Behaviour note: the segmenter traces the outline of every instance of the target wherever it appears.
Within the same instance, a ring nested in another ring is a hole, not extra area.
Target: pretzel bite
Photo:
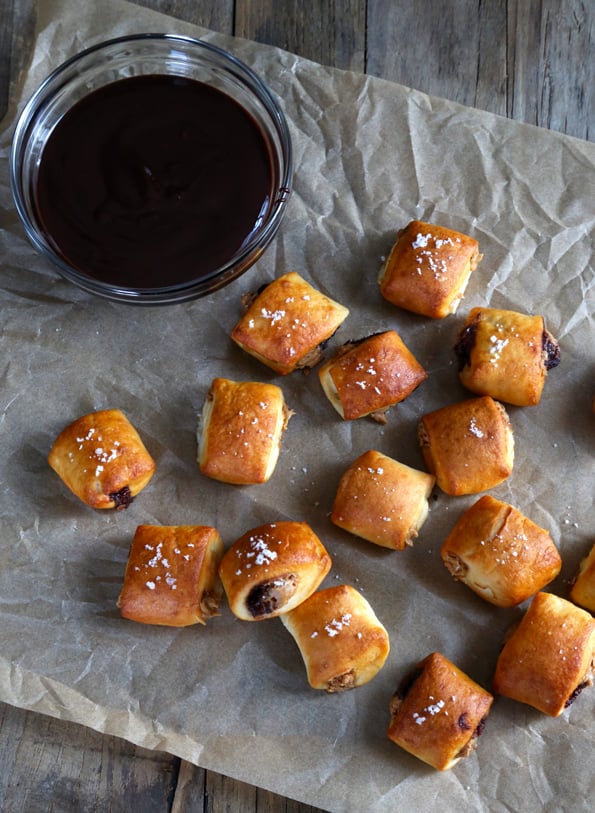
[[[488,495],[484,495],[462,515],[443,544],[441,554],[444,564],[454,578],[461,581],[487,601],[497,606],[508,607],[518,605],[536,593],[557,576],[561,568],[561,558],[548,532],[535,524],[515,508]]]
[[[428,515],[429,508],[428,499],[435,482],[434,476],[411,468],[371,449],[356,459],[341,478],[334,502],[331,519],[334,524],[353,534],[376,544],[401,551],[408,545],[412,545]]]
[[[418,433],[423,457],[430,471],[435,475],[438,486],[446,493],[453,496],[477,493],[492,488],[506,479],[512,473],[514,456],[514,443],[512,429],[505,407],[487,395],[453,404],[427,414],[421,418]]]
[[[231,610],[239,619],[247,621],[258,621],[274,617],[293,609],[315,591],[331,568],[331,559],[321,542],[308,525],[303,522],[284,521],[262,525],[247,532],[234,543],[224,555],[219,571]]]
[[[210,478],[235,485],[260,484],[266,482],[272,475],[279,457],[282,438],[292,413],[286,406],[282,390],[275,385],[255,382],[236,382],[222,378],[214,378],[199,417],[198,428],[198,461],[201,472]]]
[[[484,728],[493,700],[492,695],[476,683],[444,656],[434,651],[420,662],[414,672],[406,677],[390,701],[390,722],[387,732],[388,738],[406,751],[440,771],[450,769],[462,758],[469,756],[476,748],[478,738]]]
[[[531,316],[507,310],[476,307],[471,310],[457,339],[455,350],[459,363],[459,377],[462,384],[471,391],[480,395],[489,395],[496,399],[519,406],[531,406],[539,403],[548,371],[558,365],[560,360],[560,348],[553,336],[546,330],[543,316]]]
[[[381,423],[386,423],[385,411],[391,406],[402,401],[427,378],[427,373],[408,349],[394,329],[355,341],[347,342],[333,358],[323,364],[319,371],[319,378],[326,396],[344,420],[351,420],[370,415]]]
[[[342,692],[362,685],[374,678],[386,661],[390,646],[387,631],[378,619],[369,603],[359,592],[349,585],[339,585],[316,592],[296,608],[281,617],[282,622],[292,635],[297,644],[305,664],[308,682],[312,688],[332,693]]]
[[[210,617],[218,615],[218,608],[223,590],[218,574],[218,567],[224,552],[222,540],[216,529],[206,526],[158,526],[142,525],[137,528],[132,542],[125,574],[123,587],[117,604],[123,617],[141,623],[179,627],[200,623],[205,624]]]
[[[595,545],[593,545],[590,552],[580,563],[578,572],[575,578],[570,591],[570,597],[573,602],[582,606],[595,613]]]
[[[455,312],[463,296],[471,274],[482,259],[476,239],[441,226],[414,220],[400,233],[386,261],[381,269],[378,280],[382,296],[394,305],[419,314],[434,318],[442,318]]]
[[[286,375],[297,369],[312,368],[322,359],[322,346],[335,332],[348,315],[348,309],[318,291],[295,272],[290,272],[269,283],[249,304],[245,313],[233,329],[231,335],[232,340],[248,353],[279,374]]]
[[[56,439],[49,453],[48,463],[71,491],[85,503],[95,509],[125,509],[148,483],[154,474],[155,464],[134,427],[120,409],[109,409],[82,416],[65,428]]]
[[[550,593],[541,592],[536,594],[520,623],[507,640],[498,658],[493,684],[493,692],[529,705],[550,716],[559,717],[585,687],[592,684],[595,667],[595,618],[570,602]]]

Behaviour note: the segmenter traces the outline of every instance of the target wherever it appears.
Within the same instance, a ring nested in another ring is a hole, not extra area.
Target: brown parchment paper
[[[550,373],[540,406],[509,409],[516,440],[516,465],[510,480],[492,491],[550,531],[564,558],[561,576],[548,589],[565,596],[579,561],[593,541],[594,424],[590,398],[595,387],[593,250],[595,145],[458,106],[378,79],[329,69],[276,49],[225,37],[113,0],[83,6],[70,0],[47,0],[38,6],[38,33],[28,70],[18,83],[0,135],[0,293],[2,308],[0,371],[0,699],[9,703],[83,724],[334,811],[530,811],[591,810],[594,794],[595,690],[586,690],[559,720],[501,698],[496,700],[476,753],[445,774],[432,771],[385,739],[389,699],[406,670],[429,652],[438,649],[489,689],[503,634],[521,610],[497,610],[451,579],[439,558],[439,546],[461,512],[476,499],[433,495],[430,516],[413,548],[401,553],[386,551],[342,533],[327,518],[339,477],[355,456],[372,447],[416,468],[424,468],[415,435],[420,414],[466,396],[457,380],[452,344],[468,308],[483,304],[541,313],[562,347],[562,364]],[[138,308],[95,299],[67,283],[29,246],[13,208],[8,185],[8,152],[17,110],[39,82],[68,55],[106,37],[145,30],[191,33],[227,48],[258,71],[281,101],[290,123],[295,151],[295,188],[283,226],[270,250],[244,278],[206,300],[162,308]],[[332,697],[309,689],[298,649],[278,620],[253,625],[235,620],[227,607],[206,627],[175,630],[133,624],[120,618],[116,606],[130,541],[137,523],[213,523],[228,543],[259,523],[285,518],[307,520],[322,538],[334,561],[325,585],[350,582],[365,594],[391,635],[391,655],[376,680],[354,691]],[[242,293],[292,268],[352,310],[331,346],[389,327],[396,328],[430,376],[408,400],[391,410],[386,428],[367,421],[343,423],[325,398],[315,374],[277,378],[229,341]],[[278,382],[294,412],[276,471],[267,485],[239,489],[207,480],[196,466],[195,416],[213,376]],[[93,512],[69,494],[45,462],[56,433],[82,413],[117,406],[129,415],[157,462],[157,476],[126,512]],[[457,315],[437,322],[402,312],[380,299],[376,273],[399,228],[414,217],[434,221],[477,236],[484,257]]]

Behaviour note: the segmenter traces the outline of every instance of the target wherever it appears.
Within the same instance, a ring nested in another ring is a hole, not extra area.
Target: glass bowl
[[[83,51],[61,65],[40,86],[25,107],[17,123],[10,153],[10,182],[15,205],[29,240],[67,279],[87,291],[116,301],[143,304],[169,304],[204,296],[231,282],[253,265],[273,239],[284,216],[292,184],[292,151],[288,124],[277,101],[258,75],[231,54],[199,39],[167,34],[146,34],[109,40]],[[114,104],[114,88],[128,92],[119,101],[119,112],[133,110],[124,146],[120,135],[109,129],[120,113],[108,105]],[[153,105],[153,83],[179,95],[175,103],[159,96]],[[141,89],[155,114],[141,107]],[[113,156],[131,163],[118,165],[116,182]],[[70,142],[64,142],[66,123],[70,121]],[[164,149],[161,138],[179,138]],[[56,147],[62,132],[63,143]]]

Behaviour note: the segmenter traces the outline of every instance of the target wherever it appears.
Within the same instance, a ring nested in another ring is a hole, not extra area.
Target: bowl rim
[[[249,269],[257,260],[276,234],[284,215],[292,189],[293,175],[293,153],[291,136],[287,119],[277,99],[268,86],[254,70],[228,50],[194,36],[164,32],[145,32],[106,39],[85,48],[63,61],[46,76],[25,103],[16,121],[9,154],[9,183],[15,208],[29,240],[42,256],[46,257],[66,279],[86,291],[112,300],[137,304],[172,304],[204,296],[228,284]],[[172,285],[156,287],[129,287],[105,282],[86,275],[64,260],[41,236],[37,225],[28,213],[20,168],[20,157],[26,144],[35,118],[45,101],[52,96],[53,86],[74,67],[95,54],[118,46],[138,42],[159,42],[177,44],[206,52],[222,61],[229,68],[234,68],[234,78],[239,80],[244,87],[256,95],[270,118],[279,141],[281,159],[279,163],[281,171],[278,182],[272,190],[268,219],[264,227],[256,236],[245,242],[227,262],[205,277]],[[256,250],[256,257],[249,259]]]

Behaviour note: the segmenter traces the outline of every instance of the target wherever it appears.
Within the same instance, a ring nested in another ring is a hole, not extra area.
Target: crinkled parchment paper
[[[324,808],[339,811],[588,810],[594,797],[595,689],[585,691],[562,717],[554,720],[500,697],[495,703],[477,752],[448,773],[436,773],[386,740],[389,699],[405,671],[431,651],[439,649],[488,689],[504,632],[521,611],[493,608],[451,578],[438,557],[440,544],[460,514],[477,498],[449,498],[436,490],[429,518],[413,548],[393,553],[351,537],[333,526],[328,517],[339,476],[358,454],[372,447],[416,468],[424,468],[415,432],[420,414],[466,396],[459,384],[451,345],[469,307],[486,304],[543,314],[562,347],[562,364],[550,373],[540,406],[509,410],[516,437],[516,468],[507,482],[492,491],[550,531],[563,556],[562,574],[549,588],[565,597],[577,564],[592,544],[595,422],[590,406],[593,389],[595,145],[458,106],[381,80],[322,67],[279,50],[214,34],[113,0],[82,7],[71,0],[40,3],[37,37],[28,73],[16,89],[0,137],[0,253],[1,341],[0,698],[6,702],[88,725]],[[295,189],[281,231],[268,252],[244,278],[205,300],[161,308],[139,308],[95,299],[67,283],[29,246],[13,208],[8,185],[8,150],[17,110],[45,75],[67,56],[106,37],[147,30],[197,34],[232,51],[259,72],[282,102],[291,126],[295,151]],[[278,620],[255,624],[236,621],[227,607],[208,626],[174,630],[123,621],[116,608],[130,541],[137,523],[216,525],[227,544],[259,523],[286,518],[309,521],[334,558],[326,584],[351,583],[364,593],[391,634],[391,655],[378,677],[366,686],[335,697],[310,690],[296,645]],[[430,376],[404,403],[392,409],[385,428],[366,420],[343,423],[323,395],[316,374],[278,378],[232,344],[228,335],[238,316],[240,295],[291,269],[352,309],[332,344],[395,327]],[[195,462],[195,418],[215,374],[239,380],[277,381],[294,411],[274,477],[263,486],[235,488],[203,478]],[[156,477],[126,512],[94,512],[68,493],[45,460],[57,432],[82,413],[106,407],[121,407],[136,426],[157,463]],[[412,218],[434,221],[476,236],[484,255],[457,315],[438,322],[398,311],[380,298],[375,276],[398,230]]]

